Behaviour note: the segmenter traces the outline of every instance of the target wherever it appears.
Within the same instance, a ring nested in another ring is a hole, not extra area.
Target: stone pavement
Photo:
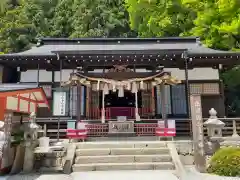
[[[135,179],[139,180],[154,179],[163,179],[174,180],[178,180],[178,178],[170,172],[166,171],[149,170],[149,171],[145,170],[139,171],[141,170],[137,171],[102,171],[82,172],[77,172],[70,174],[72,175],[58,174],[38,175],[37,174],[29,175],[17,175],[9,177],[4,177],[6,178],[2,180],[80,180],[78,179],[88,180],[95,180],[93,179],[100,180],[111,180],[114,178],[127,180],[131,180]]]
[[[72,173],[72,176],[74,180],[80,179],[80,178],[84,180],[112,180],[114,179],[135,180],[160,179],[174,180],[178,180],[178,179],[172,172],[157,170],[136,170],[134,171],[130,170],[128,171],[103,171],[83,172],[78,172]]]
[[[119,178],[126,180],[133,180],[138,179],[136,180],[157,179],[178,180],[178,179],[171,171],[151,170],[139,170],[137,171],[101,171],[81,172],[77,172],[70,174],[72,175],[60,174],[46,174],[42,175],[38,174],[26,175],[18,175],[7,177],[0,177],[0,180],[77,180],[81,179],[86,180],[111,180],[115,178],[118,179]],[[215,175],[203,174],[199,173],[192,169],[187,169],[187,173],[179,179],[182,180],[240,180],[240,178],[234,177],[220,177]]]
[[[236,177],[222,177],[215,175],[203,174],[190,172],[186,174],[186,176],[181,178],[181,180],[240,180],[240,178]]]
[[[17,175],[6,177],[3,178],[5,179],[1,179],[1,178],[0,176],[0,180],[72,180],[74,179],[69,175],[61,174],[46,174],[42,175],[38,174],[30,174],[26,175],[20,174],[21,175]]]

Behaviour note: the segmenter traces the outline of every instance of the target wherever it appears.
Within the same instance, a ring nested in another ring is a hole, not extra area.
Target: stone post
[[[237,129],[236,120],[233,120],[233,132],[232,137],[239,138],[239,136],[237,132]]]
[[[24,160],[23,171],[24,173],[28,173],[32,172],[34,165],[34,148],[36,147],[37,143],[37,131],[39,128],[39,127],[35,122],[36,116],[34,112],[32,114],[31,112],[29,123],[27,123],[24,127],[24,133],[25,147],[25,155]]]
[[[223,138],[224,141],[221,143],[221,146],[226,146],[224,147],[229,146],[240,147],[240,137],[237,132],[237,129],[236,120],[233,120],[233,132],[232,136],[224,137]]]
[[[206,171],[206,164],[204,147],[204,143],[203,126],[202,111],[201,96],[199,95],[191,95],[190,98],[191,111],[192,123],[193,138],[194,150],[194,161],[196,169],[200,172],[203,173]]]

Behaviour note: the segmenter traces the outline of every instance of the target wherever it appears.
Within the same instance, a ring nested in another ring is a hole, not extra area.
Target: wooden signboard
[[[67,95],[66,97],[66,92],[54,92],[53,97],[53,115],[56,116],[66,116],[66,101],[67,99],[66,100]]]
[[[191,95],[190,98],[191,111],[192,121],[193,140],[194,146],[194,155],[195,165],[199,172],[203,172],[202,173],[206,171],[206,164],[204,148],[203,126],[202,113],[201,96],[199,95]]]

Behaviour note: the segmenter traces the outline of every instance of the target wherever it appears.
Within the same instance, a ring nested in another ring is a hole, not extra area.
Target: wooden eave
[[[46,96],[42,88],[26,88],[28,89],[23,89],[5,90],[1,90],[0,93],[0,98],[5,98],[5,109],[7,110],[11,110],[16,112],[20,112],[27,113],[36,112],[36,108],[39,107],[48,107],[46,108],[50,109]]]

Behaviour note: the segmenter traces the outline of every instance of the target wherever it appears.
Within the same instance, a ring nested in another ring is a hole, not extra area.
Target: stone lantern
[[[218,119],[216,110],[213,108],[212,108],[209,110],[209,114],[210,116],[208,120],[204,122],[204,124],[207,128],[207,133],[209,138],[217,138],[222,137],[222,129],[225,125],[225,123]]]
[[[220,144],[223,140],[222,133],[222,128],[226,125],[222,121],[218,119],[216,110],[213,108],[212,107],[209,111],[209,114],[210,116],[208,120],[204,122],[204,126],[206,126],[207,130],[208,138],[208,142],[205,142],[205,150],[206,154],[211,155],[212,155],[220,148]]]

